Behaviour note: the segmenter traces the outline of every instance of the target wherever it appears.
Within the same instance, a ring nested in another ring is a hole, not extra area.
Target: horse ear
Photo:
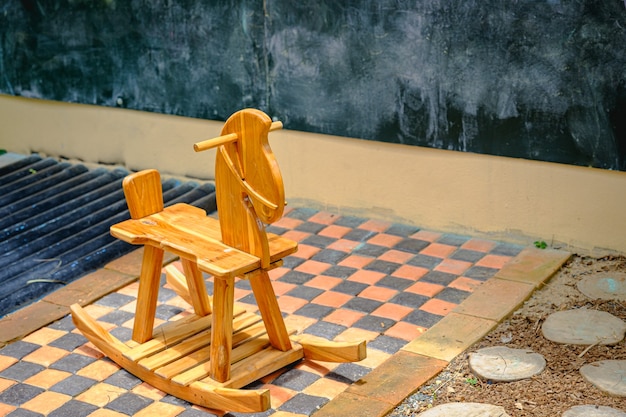
[[[162,186],[159,172],[153,169],[149,169],[132,174],[126,177],[123,181],[123,189],[127,204],[130,212],[131,218],[136,219],[160,212],[164,207],[162,191]]]

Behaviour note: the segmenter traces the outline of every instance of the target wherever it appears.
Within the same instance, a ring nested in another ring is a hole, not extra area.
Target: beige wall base
[[[287,198],[291,206],[305,206],[334,212],[412,224],[429,230],[465,234],[526,244],[539,240],[570,250],[602,254],[606,252],[626,253],[626,173],[565,165],[440,150],[283,130],[271,133],[270,142],[283,172]],[[219,135],[222,123],[189,118],[110,108],[12,97],[0,94],[0,148],[23,154],[38,153],[95,163],[118,164],[133,170],[156,168],[165,174],[211,180],[213,173],[214,151],[195,154],[192,143]]]

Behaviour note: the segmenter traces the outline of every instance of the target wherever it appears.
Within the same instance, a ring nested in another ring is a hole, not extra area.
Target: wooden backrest
[[[123,188],[125,197],[130,213],[132,219],[138,219],[162,211],[164,207],[162,191],[162,186],[159,172],[154,169],[149,169],[132,174],[126,177],[123,181]]]

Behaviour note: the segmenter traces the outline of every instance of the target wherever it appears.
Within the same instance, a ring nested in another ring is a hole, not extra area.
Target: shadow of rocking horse
[[[267,232],[264,226],[281,218],[285,203],[282,176],[268,141],[269,131],[282,128],[281,122],[274,122],[260,110],[246,109],[233,114],[226,122],[220,137],[197,143],[193,146],[197,152],[217,147],[215,178],[219,220],[207,216],[204,210],[182,203],[164,208],[160,177],[157,170],[146,170],[128,176],[122,183],[131,219],[111,227],[111,234],[124,241],[144,246],[132,340],[125,343],[114,337],[76,303],[71,308],[73,321],[78,329],[97,347],[120,366],[158,389],[185,400],[208,408],[240,412],[261,412],[271,408],[269,391],[239,389],[302,358],[334,362],[354,362],[366,358],[365,341],[349,342],[333,342],[307,334],[296,335],[285,324],[267,271],[281,265],[284,257],[297,251],[297,243]],[[165,267],[168,283],[194,308],[191,315],[153,328],[163,258],[165,250],[179,256],[183,267],[183,273],[172,265]],[[235,277],[249,280],[261,316],[247,312],[233,301]],[[214,296],[208,297],[202,272],[214,275]]]

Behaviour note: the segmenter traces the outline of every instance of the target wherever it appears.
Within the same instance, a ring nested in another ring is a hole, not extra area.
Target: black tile
[[[371,348],[379,350],[389,354],[394,354],[408,343],[404,340],[384,335],[380,335],[375,339],[367,344],[368,349]]]
[[[289,271],[277,280],[283,282],[299,285],[304,284],[315,277],[315,275],[302,272],[298,271]]]
[[[407,237],[419,231],[420,229],[414,226],[399,224],[392,224],[384,233],[396,236]]]
[[[417,239],[407,238],[399,242],[393,246],[394,249],[410,253],[417,254],[426,247],[430,245],[430,242],[425,241]]]
[[[495,275],[499,271],[498,269],[479,266],[473,266],[463,273],[463,276],[470,278],[477,279],[475,280],[485,281]]]
[[[50,346],[66,350],[71,352],[89,341],[86,338],[80,334],[74,333],[68,333],[53,341],[49,343],[49,347]]]
[[[48,417],[80,417],[87,416],[94,412],[98,407],[87,403],[75,400],[71,400],[60,407],[49,414],[48,413]]]
[[[46,368],[41,365],[30,362],[25,361],[21,361],[14,364],[0,372],[0,377],[13,380],[22,382],[32,376],[37,374]]]
[[[327,226],[322,224],[313,222],[309,222],[307,221],[295,227],[294,230],[305,232],[313,234],[317,234],[317,233],[322,230]]]
[[[335,225],[352,228],[355,228],[362,224],[366,222],[367,220],[363,218],[352,216],[341,216],[335,220],[333,224]]]
[[[432,269],[441,263],[442,259],[426,255],[421,254],[417,254],[412,258],[409,261],[405,262],[409,265],[430,269]]]
[[[114,324],[120,326],[124,323],[134,318],[134,314],[129,312],[119,310],[115,310],[99,318],[98,320],[101,321]]]
[[[110,376],[103,382],[110,384],[123,389],[130,390],[142,382],[141,380],[136,377],[125,370],[121,369]]]
[[[273,225],[268,225],[265,230],[268,233],[274,234],[279,236],[290,230],[290,229],[277,226]]]
[[[176,296],[177,296],[177,294],[174,290],[167,288],[160,287],[159,290],[157,298],[158,303],[159,302],[164,303],[170,300]]]
[[[410,313],[401,320],[418,326],[426,328],[430,328],[431,327],[443,318],[443,317],[435,314],[429,313],[425,311],[417,309]]]
[[[287,401],[278,408],[278,410],[298,414],[306,415],[308,416],[313,414],[329,401],[327,398],[298,393],[294,397]]]
[[[95,304],[108,307],[117,308],[121,307],[131,302],[136,300],[136,298],[131,296],[126,295],[119,293],[111,293],[96,301]]]
[[[303,299],[310,301],[312,300],[324,292],[324,291],[317,288],[309,287],[305,285],[300,285],[302,286],[298,286],[286,293],[286,295]]]
[[[375,284],[377,286],[394,289],[399,291],[403,291],[414,283],[414,281],[402,278],[399,278],[391,276],[385,276]]]
[[[83,355],[72,353],[55,362],[50,365],[50,368],[68,372],[72,373],[76,373],[77,371],[94,362],[97,359]]]
[[[382,255],[390,249],[383,246],[365,243],[362,243],[353,249],[353,253],[365,256],[376,258]]]
[[[0,393],[0,403],[2,403],[14,406],[19,406],[24,403],[32,399],[43,392],[44,392],[44,389],[26,384],[20,383],[12,386],[6,389]]]
[[[239,299],[238,302],[239,302],[252,305],[257,305],[257,302],[255,297],[253,293],[251,293]]]
[[[6,415],[6,417],[44,417],[44,415],[42,414],[33,412],[23,408],[17,408],[12,412]]]
[[[296,391],[302,391],[320,378],[319,375],[306,371],[294,368],[291,368],[276,378],[271,384]]]
[[[329,314],[334,310],[333,308],[313,303],[308,303],[294,312],[293,314],[316,319],[321,319]]]
[[[218,415],[209,412],[191,408],[187,408],[186,410],[176,416],[177,417],[218,417]],[[226,413],[228,414],[223,415],[223,417],[227,417],[232,415],[234,416],[237,414]],[[250,414],[245,414],[245,416],[253,416]]]
[[[505,243],[499,243],[489,252],[494,255],[511,256],[516,256],[525,248],[522,246],[513,244]]]
[[[453,303],[459,304],[467,298],[471,293],[466,291],[464,291],[454,288],[446,287],[435,296],[434,298]]]
[[[445,286],[449,285],[453,281],[459,277],[456,275],[439,271],[430,271],[422,277],[421,276],[420,281],[437,284]]]
[[[323,249],[310,258],[313,260],[330,264],[335,265],[348,256],[346,252],[336,250],[328,249]],[[323,273],[326,274],[326,272]]]
[[[307,220],[314,215],[317,214],[318,211],[314,209],[304,208],[296,208],[285,215],[285,217],[293,218],[305,221]]]
[[[301,241],[302,244],[304,244],[320,248],[325,248],[329,246],[336,241],[336,239],[328,237],[316,235],[311,236],[306,238]]]
[[[343,382],[353,383],[357,381],[369,373],[371,369],[355,363],[343,363],[327,374],[327,377]]]
[[[373,271],[379,272],[387,274],[391,274],[398,269],[402,265],[397,263],[381,260],[374,260],[365,266],[363,269]]]
[[[422,295],[407,292],[401,293],[396,295],[388,301],[391,303],[397,304],[408,307],[413,308],[417,308],[424,304],[424,303],[430,299],[430,298]]]
[[[75,329],[75,326],[70,315],[67,316],[49,325],[48,327],[55,330],[67,331],[71,331]]]
[[[347,329],[345,326],[335,324],[323,321],[319,321],[305,329],[304,333],[322,337],[328,340],[333,340],[336,336],[340,334]]]
[[[172,305],[162,304],[157,306],[155,313],[155,317],[162,320],[166,321],[184,311],[184,310],[179,307]]]
[[[342,308],[344,308],[366,313],[370,313],[380,306],[382,303],[377,301],[358,297],[357,297],[348,301]]]
[[[50,391],[52,391],[68,395],[73,397],[85,391],[98,382],[94,380],[89,378],[76,375],[72,375],[57,383],[50,388]]]
[[[372,237],[377,234],[376,232],[363,229],[354,229],[349,232],[342,237],[344,239],[359,242],[363,242],[370,239]]]
[[[20,359],[29,354],[33,352],[42,346],[37,344],[21,341],[17,341],[8,345],[0,350],[0,354],[5,356],[12,357],[16,359]]]
[[[449,256],[451,259],[468,262],[475,263],[477,262],[485,256],[485,253],[478,251],[469,250],[465,249],[459,249]]]
[[[283,259],[283,267],[290,269],[294,269],[305,261],[306,259],[292,255],[284,258]]]
[[[126,342],[132,339],[132,329],[125,327],[117,327],[109,331],[110,334],[118,339],[123,342]]]
[[[334,277],[340,278],[344,279],[347,278],[357,271],[358,269],[350,267],[343,266],[335,265],[324,271],[324,275]]]
[[[437,238],[437,243],[453,246],[460,246],[467,242],[470,238],[469,237],[451,234],[443,234],[438,240]]]
[[[370,331],[381,333],[387,330],[395,324],[396,322],[393,320],[372,315],[367,315],[356,321],[353,325],[353,327],[364,329]]]
[[[154,401],[150,399],[139,395],[131,393],[126,393],[115,399],[107,404],[105,408],[109,409],[128,415],[133,415],[135,414],[149,405]]]
[[[250,281],[246,279],[238,279],[236,280],[235,281],[235,286],[237,289],[244,290],[248,290],[248,291],[252,289],[251,286]]]
[[[353,281],[344,281],[332,288],[333,291],[340,292],[346,294],[353,295],[357,295],[369,286],[368,285],[361,283]]]

